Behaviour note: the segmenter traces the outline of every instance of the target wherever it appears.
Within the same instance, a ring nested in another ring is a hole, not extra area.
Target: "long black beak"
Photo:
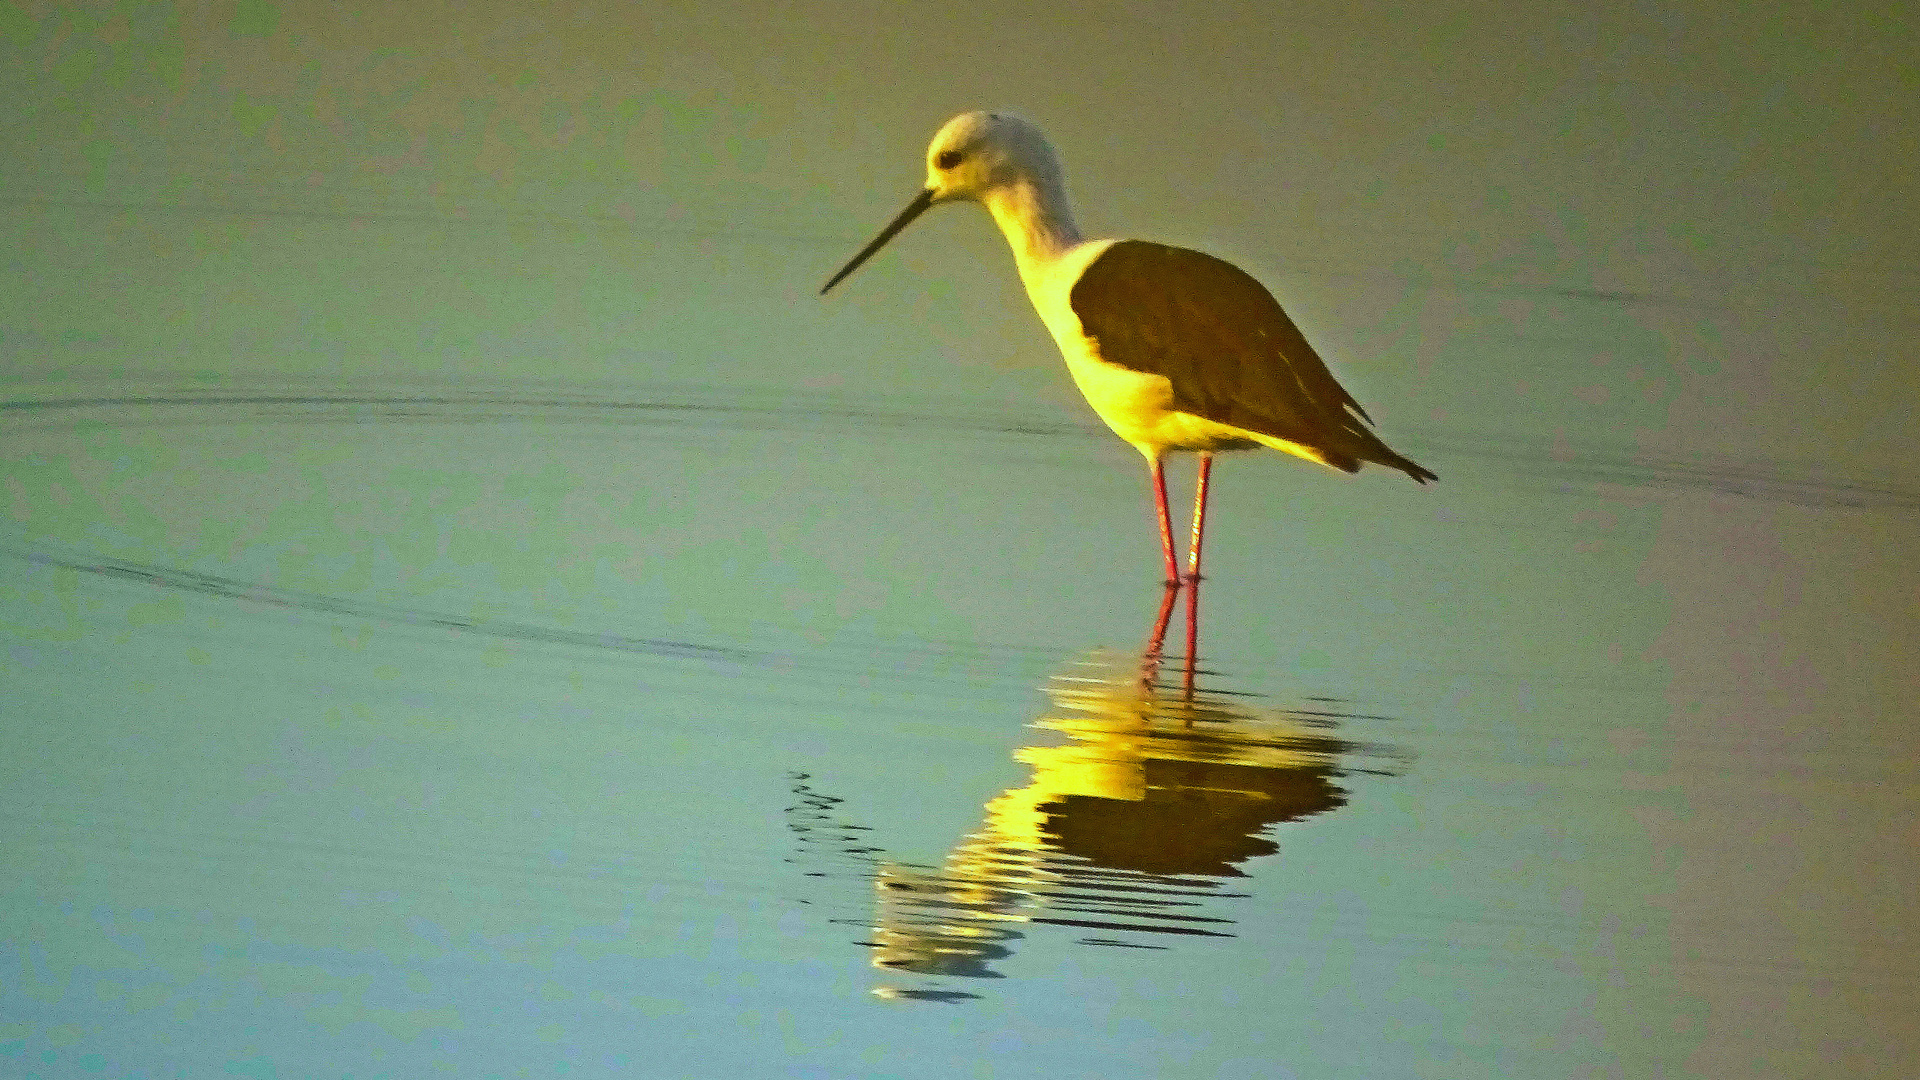
[[[823,295],[853,272],[878,250],[928,208],[932,203],[935,194],[931,188],[920,192],[911,203],[847,264],[826,283],[819,292]]]

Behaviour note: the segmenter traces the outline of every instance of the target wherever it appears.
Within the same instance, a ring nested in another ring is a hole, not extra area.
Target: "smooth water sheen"
[[[959,404],[665,386],[606,397],[573,389],[123,385],[16,393],[0,420],[9,455],[0,578],[6,692],[0,1060],[20,1075],[1274,1076],[1644,1076],[1685,1073],[1735,1003],[1790,1002],[1798,1013],[1753,1054],[1804,1064],[1896,1053],[1914,968],[1900,911],[1911,890],[1912,715],[1862,713],[1821,652],[1789,651],[1827,609],[1813,596],[1730,626],[1725,589],[1764,594],[1799,551],[1871,561],[1885,531],[1912,524],[1913,495],[1800,481],[1801,499],[1721,494],[1649,466],[1514,473],[1495,447],[1410,446],[1444,476],[1434,488],[1326,474],[1274,456],[1222,461],[1195,696],[1140,654],[1160,591],[1141,469],[1099,431]]]

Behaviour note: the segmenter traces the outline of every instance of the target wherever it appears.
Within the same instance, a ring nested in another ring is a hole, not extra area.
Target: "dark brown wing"
[[[1423,483],[1435,475],[1391,450],[1368,429],[1365,411],[1336,380],[1282,308],[1258,281],[1231,264],[1196,251],[1139,241],[1120,241],[1096,258],[1073,286],[1069,300],[1087,335],[1097,341],[1102,359],[1120,366],[1169,378],[1178,410],[1314,448],[1334,466],[1353,472],[1363,460],[1398,468]]]

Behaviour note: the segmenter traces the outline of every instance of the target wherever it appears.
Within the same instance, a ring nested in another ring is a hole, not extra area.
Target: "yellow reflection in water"
[[[1152,949],[1183,937],[1231,937],[1233,921],[1217,911],[1226,879],[1245,877],[1238,864],[1279,850],[1264,830],[1342,806],[1339,757],[1356,748],[1333,737],[1328,711],[1263,708],[1218,691],[1170,692],[1158,682],[1154,664],[1098,655],[1046,686],[1053,708],[1033,726],[1066,736],[1065,744],[1024,746],[1014,756],[1033,770],[1028,783],[988,801],[981,827],[958,844],[937,869],[882,862],[878,876],[871,963],[882,969],[923,975],[998,977],[991,964],[1009,955],[1024,925],[1047,924],[1088,930],[1087,944]],[[953,992],[880,987],[879,997],[951,999]]]

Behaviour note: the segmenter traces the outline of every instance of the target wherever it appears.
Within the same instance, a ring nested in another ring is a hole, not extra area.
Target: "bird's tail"
[[[1359,445],[1351,447],[1351,454],[1360,460],[1401,470],[1414,480],[1422,484],[1439,479],[1435,473],[1393,450],[1369,430],[1355,424],[1350,426],[1349,433]]]
[[[1436,481],[1439,477],[1431,471],[1403,456],[1394,453],[1392,461],[1382,463],[1406,472],[1409,477],[1423,485],[1430,481]]]
[[[1249,439],[1278,450],[1349,473],[1358,472],[1364,462],[1399,469],[1421,484],[1438,479],[1436,474],[1393,450],[1371,432],[1356,422],[1346,430],[1347,437],[1329,445],[1308,445],[1250,430],[1243,432]]]

